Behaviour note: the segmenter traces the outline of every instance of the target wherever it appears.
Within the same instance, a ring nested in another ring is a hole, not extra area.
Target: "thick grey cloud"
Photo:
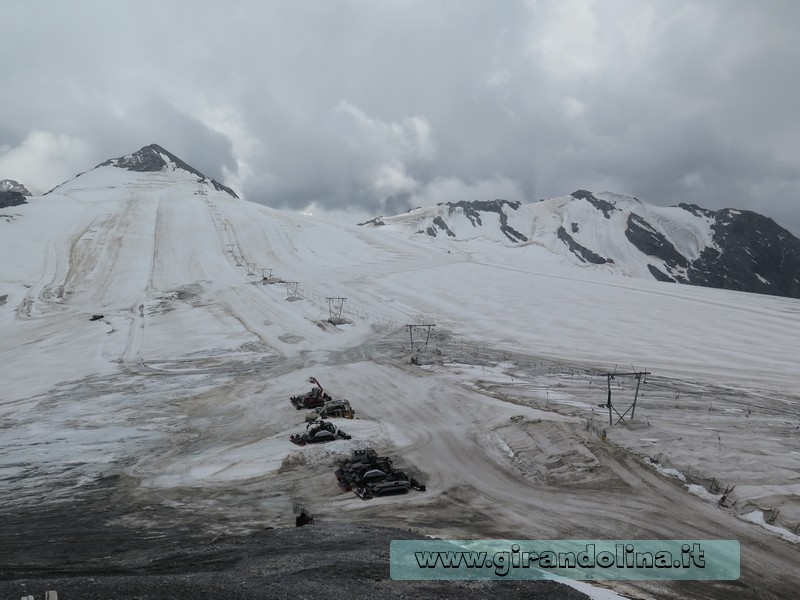
[[[4,82],[0,90],[0,177],[14,177],[41,191],[110,157],[125,154],[154,141],[208,174],[227,181],[251,200],[298,210],[310,207],[388,214],[416,205],[455,200],[500,197],[522,200],[564,195],[578,188],[627,192],[659,205],[689,201],[711,208],[734,207],[758,210],[800,234],[800,118],[799,48],[794,38],[800,5],[791,1],[532,0],[527,2],[356,0],[216,3],[213,7],[179,0],[166,3],[144,0],[136,2],[4,2],[4,35],[0,40]]]

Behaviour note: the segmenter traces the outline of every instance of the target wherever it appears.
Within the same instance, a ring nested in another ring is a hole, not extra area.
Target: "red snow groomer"
[[[310,377],[308,382],[315,384],[316,387],[304,395],[293,396],[289,399],[291,403],[297,410],[321,407],[328,401],[332,400],[331,396],[325,393],[320,383],[314,377]]]

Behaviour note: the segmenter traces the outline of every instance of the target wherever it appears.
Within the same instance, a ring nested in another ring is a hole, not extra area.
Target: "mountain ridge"
[[[479,238],[511,246],[542,245],[569,262],[591,268],[600,268],[624,275],[655,279],[660,281],[800,298],[800,240],[770,218],[751,211],[727,208],[715,211],[684,203],[671,207],[657,207],[632,196],[579,189],[567,196],[526,203],[504,200],[450,202],[412,210],[402,215],[376,218],[358,225],[371,227],[392,226],[436,238],[444,237],[456,243]]]
[[[475,239],[489,240],[513,247],[532,245],[543,246],[561,259],[576,265],[631,277],[795,298],[800,298],[800,240],[769,218],[751,211],[727,208],[716,211],[685,203],[670,207],[655,206],[632,196],[580,189],[567,196],[526,203],[503,199],[448,202],[412,209],[401,215],[374,218],[358,225],[369,227],[388,227],[458,242]],[[165,182],[195,181],[239,199],[234,191],[212,179],[157,144],[150,144],[133,153],[107,160],[53,189],[49,193],[89,173],[97,172],[94,186],[107,187],[125,179],[106,170],[111,168],[141,174],[149,181],[148,173],[162,173]],[[1,206],[12,206],[26,202],[19,191],[2,192]]]
[[[133,153],[109,159],[97,165],[89,171],[77,174],[75,179],[88,173],[104,167],[114,167],[140,173],[171,171],[181,170],[197,177],[198,182],[210,184],[218,191],[222,191],[238,199],[239,197],[232,189],[207,176],[158,144],[149,144]],[[68,182],[64,182],[45,193],[48,195]]]

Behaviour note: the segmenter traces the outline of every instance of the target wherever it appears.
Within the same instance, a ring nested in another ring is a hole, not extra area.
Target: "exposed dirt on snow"
[[[354,357],[371,356],[370,361],[317,364],[312,370],[329,390],[348,389],[358,419],[336,421],[356,439],[300,448],[288,443],[288,434],[301,431],[304,412],[294,410],[287,398],[306,386],[295,363],[229,359],[201,376],[202,364],[193,366],[189,375],[166,369],[151,388],[146,382],[153,377],[136,374],[66,386],[59,396],[38,403],[37,414],[50,425],[38,439],[56,441],[70,430],[103,432],[97,442],[88,437],[63,441],[69,451],[32,465],[37,443],[29,440],[31,463],[19,465],[20,474],[5,481],[18,507],[4,508],[4,547],[16,549],[3,562],[14,570],[29,562],[52,566],[68,555],[85,558],[101,537],[124,552],[139,540],[158,539],[183,547],[195,537],[246,536],[269,527],[287,527],[295,504],[306,505],[319,521],[388,526],[447,538],[610,539],[739,539],[743,547],[742,582],[611,584],[617,591],[665,597],[787,597],[795,583],[789,576],[800,554],[797,547],[737,518],[735,508],[723,509],[688,492],[680,480],[661,475],[643,458],[616,443],[617,427],[604,442],[571,403],[561,405],[548,396],[575,397],[566,382],[587,382],[573,370],[539,360],[533,369],[545,373],[546,393],[526,395],[517,369],[512,383],[498,366],[482,358],[471,364],[431,364],[424,368],[410,366],[399,346],[400,333],[352,350]],[[426,492],[365,502],[338,489],[332,470],[336,458],[364,445],[372,445],[429,485]],[[136,389],[136,408],[125,409],[130,385]],[[89,527],[64,515],[92,515]],[[652,418],[651,405],[643,403],[638,412],[642,419]],[[99,497],[91,482],[101,475],[104,493]],[[97,403],[114,401],[117,410],[101,409]],[[196,392],[187,398],[187,382],[194,380]],[[480,369],[485,379],[471,379],[470,370]],[[519,395],[511,402],[502,396],[513,389]],[[92,414],[105,416],[92,424]],[[112,413],[120,422],[108,422]]]

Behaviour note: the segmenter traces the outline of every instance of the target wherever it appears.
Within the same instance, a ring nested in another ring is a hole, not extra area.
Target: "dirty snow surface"
[[[540,246],[509,248],[490,240],[452,241],[387,230],[344,226],[237,200],[179,172],[137,173],[103,166],[13,210],[13,218],[0,222],[0,382],[0,540],[10,569],[61,567],[98,551],[105,557],[125,551],[128,540],[214,540],[293,525],[293,506],[302,504],[320,521],[394,527],[443,538],[584,539],[737,539],[742,545],[742,578],[739,582],[608,583],[615,592],[634,598],[792,598],[800,584],[800,412],[799,404],[800,304],[797,300],[661,283],[592,271],[565,263]],[[335,459],[369,445],[427,484],[427,491],[365,501],[338,488],[333,472]],[[309,391],[313,375],[334,398],[348,398],[357,418],[336,421],[353,439],[302,447],[289,443],[290,434],[303,432],[305,412],[292,407],[288,397]],[[623,373],[646,370],[634,416],[609,426],[606,373],[617,371],[611,388],[614,406],[624,415],[634,396],[637,380]],[[435,324],[427,347],[412,365],[407,324]],[[349,323],[330,324],[329,298],[346,298],[341,316]],[[71,540],[60,552],[46,541]]]

